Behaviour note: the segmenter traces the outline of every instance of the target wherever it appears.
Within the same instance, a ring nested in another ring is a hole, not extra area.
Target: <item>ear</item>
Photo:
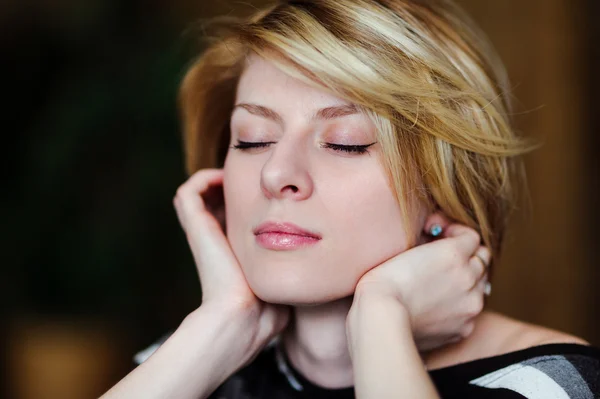
[[[438,208],[436,211],[431,213],[426,217],[425,222],[422,229],[420,237],[419,244],[430,242],[442,236],[445,231],[451,223],[450,219],[441,211]],[[442,232],[439,236],[435,237],[432,234],[432,227],[437,225],[442,228]]]

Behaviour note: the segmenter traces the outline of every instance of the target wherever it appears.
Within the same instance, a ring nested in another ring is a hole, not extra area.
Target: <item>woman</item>
[[[387,397],[593,398],[600,395],[600,352],[579,338],[482,311],[484,294],[489,294],[490,260],[498,258],[508,213],[515,204],[515,188],[522,174],[518,156],[534,147],[511,130],[507,79],[496,56],[466,16],[447,0],[308,0],[283,2],[259,11],[246,21],[230,22],[219,38],[189,70],[181,90],[189,180],[180,187],[173,202],[193,254],[203,287],[202,303],[152,355],[103,397],[252,398],[338,397],[380,398]]]

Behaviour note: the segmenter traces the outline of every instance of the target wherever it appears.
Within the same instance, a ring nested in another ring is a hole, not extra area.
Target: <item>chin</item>
[[[257,273],[246,272],[246,278],[251,289],[259,299],[268,303],[295,306],[313,306],[330,302],[352,295],[354,291],[355,284],[349,284],[342,281],[333,281],[324,278],[320,274],[303,275],[303,273],[295,273],[291,271],[281,272],[272,272],[261,271]]]

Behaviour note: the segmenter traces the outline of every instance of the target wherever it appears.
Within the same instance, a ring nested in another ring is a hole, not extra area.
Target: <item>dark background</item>
[[[0,387],[1,398],[90,398],[100,395],[129,371],[133,354],[176,325],[199,304],[200,289],[192,259],[171,203],[176,188],[185,180],[176,99],[177,87],[187,65],[202,48],[196,20],[226,13],[245,13],[266,1],[250,2],[167,0],[5,0],[0,6],[0,38],[2,90],[2,147],[6,164],[2,200],[3,251],[1,260],[0,289],[5,310],[0,326],[4,371]],[[518,212],[511,229],[504,257],[496,271],[491,307],[508,315],[578,335],[600,346],[600,303],[598,257],[598,176],[600,64],[600,3],[594,0],[460,1],[490,37],[507,66],[513,82],[518,129],[545,142],[544,147],[527,158],[533,212]]]

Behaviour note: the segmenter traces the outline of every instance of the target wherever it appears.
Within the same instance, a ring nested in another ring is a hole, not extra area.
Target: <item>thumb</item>
[[[448,226],[443,236],[453,239],[456,243],[460,251],[466,254],[470,255],[474,253],[479,247],[481,243],[481,239],[478,233],[473,229],[467,226],[460,224],[455,223]]]

